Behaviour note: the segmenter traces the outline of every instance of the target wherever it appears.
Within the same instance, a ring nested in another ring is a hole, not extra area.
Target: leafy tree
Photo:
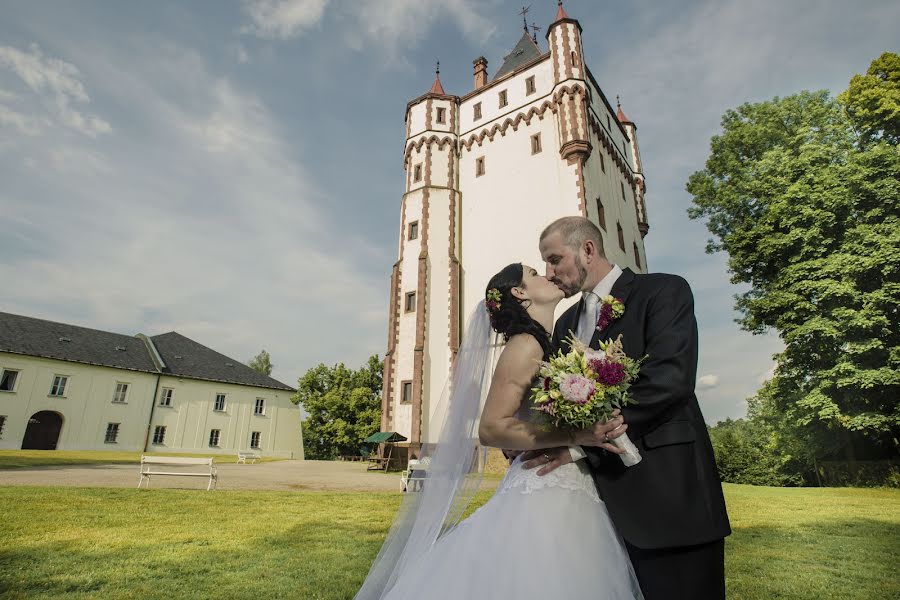
[[[757,485],[783,486],[792,485],[801,485],[805,480],[797,471],[793,457],[783,451],[783,447],[779,442],[776,431],[768,427],[761,421],[740,419],[736,420],[727,419],[708,429],[714,448],[720,477],[724,482]]]
[[[852,78],[848,89],[840,95],[839,99],[845,106],[860,135],[868,142],[881,139],[896,145],[900,139],[900,55],[887,52],[871,63],[866,75],[856,75]]]
[[[264,348],[261,352],[248,362],[248,366],[257,371],[270,377],[273,367],[270,355]]]
[[[364,439],[379,430],[381,414],[382,363],[376,354],[368,359],[366,365],[357,370],[348,369],[342,362],[332,367],[320,364],[306,372],[298,381],[298,390],[292,401],[302,405],[309,416],[302,423],[305,455],[307,459],[330,460],[342,455],[358,455]]]
[[[723,133],[713,137],[706,168],[691,175],[686,188],[694,197],[689,217],[705,219],[712,235],[707,252],[727,251],[732,282],[749,284],[750,290],[736,297],[741,327],[756,334],[773,327],[785,342],[773,380],[760,392],[760,411],[783,416],[781,422],[823,458],[839,450],[852,460],[860,448],[870,456],[896,456],[900,447],[900,329],[900,250],[900,154],[894,132],[898,122],[891,109],[868,109],[877,93],[893,99],[900,76],[900,62],[895,55],[883,55],[870,70],[878,85],[867,79],[836,101],[825,92],[804,92],[727,111],[722,120]],[[887,99],[876,106],[891,106]]]

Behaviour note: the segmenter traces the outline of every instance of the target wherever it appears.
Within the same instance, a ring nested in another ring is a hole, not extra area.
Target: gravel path
[[[287,491],[306,490],[400,492],[400,473],[366,472],[367,463],[357,462],[287,460],[244,465],[232,464],[217,465],[218,482],[217,490],[280,490]],[[19,469],[0,470],[0,485],[102,487],[137,487],[139,479],[139,464],[130,465],[97,465],[42,467]],[[200,477],[178,477],[156,476],[150,481],[153,488],[206,488],[208,480]]]

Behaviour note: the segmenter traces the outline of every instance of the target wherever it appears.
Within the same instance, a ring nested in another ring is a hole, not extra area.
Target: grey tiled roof
[[[150,372],[158,372],[143,341],[135,337],[17,315],[0,312],[0,351],[131,370]]]
[[[218,381],[251,386],[293,391],[291,387],[258,372],[244,364],[219,353],[175,332],[149,337],[166,366],[161,372],[155,365],[145,342],[137,337],[114,333],[7,313],[0,312],[0,351],[18,354],[153,373],[160,373],[195,379]]]
[[[219,353],[192,340],[176,332],[171,332],[150,338],[166,366],[168,374],[178,376],[284,390],[294,392],[292,388],[270,377],[256,371],[244,364]]]
[[[540,50],[534,41],[527,33],[523,33],[517,44],[511,52],[505,57],[502,65],[492,79],[496,79],[537,58],[541,55]]]

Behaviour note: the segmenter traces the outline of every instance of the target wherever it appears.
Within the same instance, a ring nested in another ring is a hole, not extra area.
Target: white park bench
[[[251,452],[238,452],[237,457],[237,464],[246,464],[249,462],[252,464],[258,461],[261,457],[259,454]]]
[[[149,489],[151,476],[157,475],[162,476],[182,476],[205,477],[209,479],[207,490],[215,489],[217,478],[216,468],[211,458],[163,457],[142,455],[139,487],[140,489],[145,479],[147,480],[147,488]],[[193,469],[191,470],[179,470],[181,469]]]
[[[430,457],[425,457],[420,460],[414,459],[410,459],[406,469],[401,476],[401,491],[420,491],[424,485],[430,465]]]

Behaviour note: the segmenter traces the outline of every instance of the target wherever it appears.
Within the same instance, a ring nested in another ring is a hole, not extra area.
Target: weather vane
[[[527,35],[529,28],[527,22],[526,16],[529,11],[531,7],[531,5],[527,6],[529,7],[522,7],[522,11],[518,14],[522,16],[523,18],[524,29]]]
[[[531,28],[533,31],[532,37],[534,42],[537,43],[537,32],[543,29],[541,28],[543,27],[537,26],[535,22],[533,22]]]

